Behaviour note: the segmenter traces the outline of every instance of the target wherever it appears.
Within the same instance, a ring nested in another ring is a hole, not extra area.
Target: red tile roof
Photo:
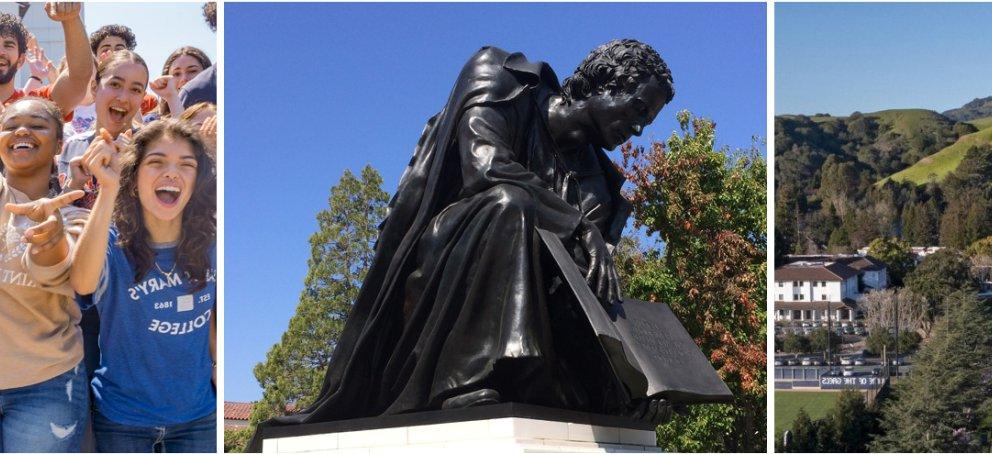
[[[231,420],[241,420],[248,421],[253,407],[253,403],[247,402],[229,402],[225,401],[224,406],[224,418]]]
[[[233,402],[225,401],[224,406],[224,418],[228,420],[238,420],[249,421],[254,402]],[[291,412],[295,410],[295,404],[291,404],[287,406],[287,412]]]

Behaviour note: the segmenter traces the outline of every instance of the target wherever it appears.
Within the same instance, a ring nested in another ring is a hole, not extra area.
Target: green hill
[[[889,126],[891,131],[901,136],[908,138],[925,131],[929,132],[952,127],[954,122],[946,117],[934,111],[923,109],[893,109],[863,114],[866,116],[877,118],[880,124]]]
[[[982,130],[987,128],[992,127],[992,116],[988,116],[990,117],[985,117],[967,121],[967,123],[971,124],[977,128],[978,130]]]
[[[985,126],[985,128],[974,133],[963,136],[955,143],[933,154],[922,159],[915,164],[880,181],[879,186],[889,179],[896,181],[909,181],[919,185],[927,182],[932,174],[939,181],[959,165],[968,149],[973,146],[992,143],[992,118],[984,118],[970,122],[977,127]]]

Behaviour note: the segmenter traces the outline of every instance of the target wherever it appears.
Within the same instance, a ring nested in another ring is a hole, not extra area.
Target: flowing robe
[[[440,408],[444,399],[481,388],[497,389],[505,400],[603,412],[623,406],[623,392],[596,353],[595,340],[578,315],[552,288],[556,288],[535,229],[551,231],[573,250],[577,264],[584,267],[584,257],[574,238],[581,223],[589,222],[601,229],[607,242],[616,243],[631,208],[618,192],[624,179],[602,150],[591,150],[581,159],[559,154],[547,128],[547,99],[560,91],[557,77],[545,63],[527,61],[523,55],[487,46],[474,55],[464,67],[443,110],[428,121],[382,225],[374,259],[333,356],[318,399],[304,412],[267,421],[262,426],[335,420]],[[600,190],[583,194],[582,178],[590,176]],[[583,216],[582,207],[595,207],[594,221]],[[575,171],[573,167],[591,166],[594,172]]]

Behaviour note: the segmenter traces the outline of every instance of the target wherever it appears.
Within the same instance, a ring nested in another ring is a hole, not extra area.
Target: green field
[[[890,178],[896,181],[909,181],[919,185],[928,182],[932,174],[938,181],[957,168],[966,153],[972,146],[992,143],[992,126],[987,128],[974,133],[963,136],[955,143],[933,154],[922,159],[913,165],[882,180],[877,184],[881,185]],[[988,119],[975,120],[981,124],[988,123],[992,124]]]
[[[801,408],[803,407],[812,420],[823,418],[832,407],[839,396],[840,392],[819,392],[813,391],[809,392],[801,391],[775,391],[775,433],[777,434],[791,427],[793,421]]]

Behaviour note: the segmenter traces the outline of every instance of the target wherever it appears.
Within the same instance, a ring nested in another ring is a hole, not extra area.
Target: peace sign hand
[[[82,167],[90,174],[94,176],[101,188],[119,188],[121,166],[119,156],[120,150],[126,147],[130,142],[130,131],[121,134],[116,141],[111,139],[109,134],[106,130],[101,128],[99,137],[93,141],[82,156]]]
[[[37,254],[55,248],[65,237],[64,225],[59,210],[64,207],[69,206],[74,201],[82,197],[85,193],[78,190],[65,193],[53,198],[43,198],[21,204],[7,203],[4,209],[16,215],[21,215],[26,217],[30,220],[39,224],[25,230],[23,237],[24,242],[32,245],[32,254]]]
[[[31,75],[39,79],[43,79],[48,76],[48,68],[51,63],[45,56],[43,51],[40,47],[35,50],[29,50],[26,55],[26,60],[29,65]]]

